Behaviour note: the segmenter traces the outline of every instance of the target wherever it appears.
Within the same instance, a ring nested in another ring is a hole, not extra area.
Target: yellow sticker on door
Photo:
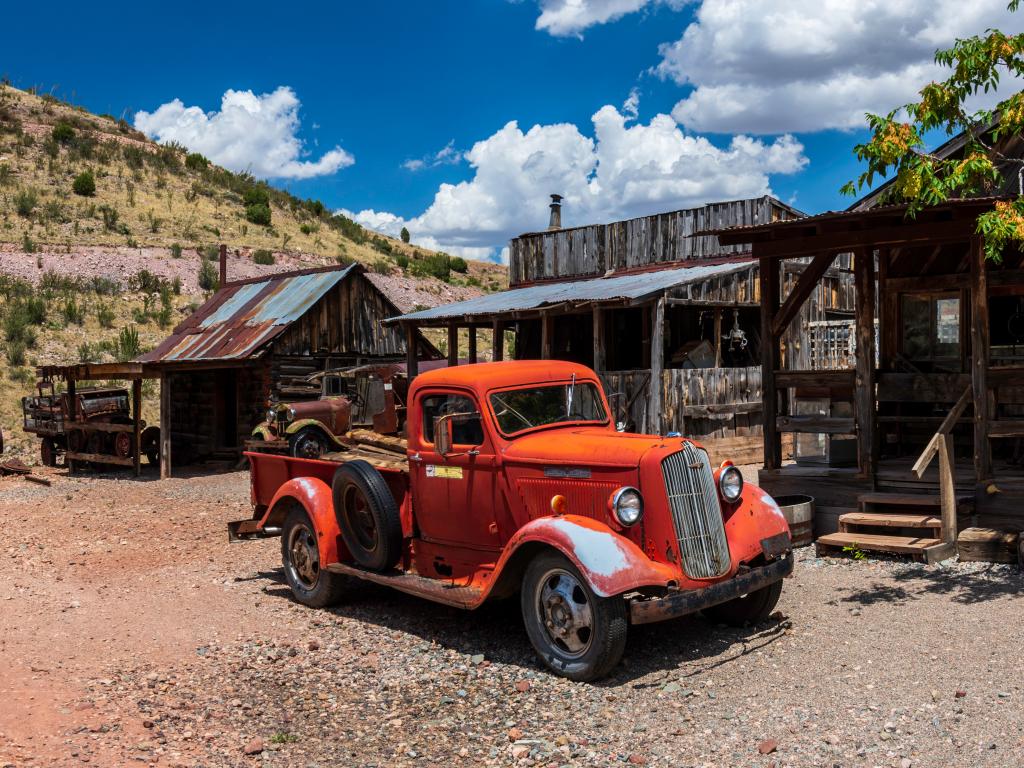
[[[433,477],[455,479],[463,479],[463,471],[461,467],[456,466],[426,465],[426,477]]]

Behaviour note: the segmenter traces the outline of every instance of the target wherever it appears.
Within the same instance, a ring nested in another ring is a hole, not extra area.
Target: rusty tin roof
[[[329,291],[355,271],[363,271],[359,265],[352,264],[344,268],[332,268],[277,274],[265,278],[229,283],[180,325],[155,349],[139,357],[138,361],[148,363],[207,362],[243,359],[261,354],[268,343],[304,314]]]

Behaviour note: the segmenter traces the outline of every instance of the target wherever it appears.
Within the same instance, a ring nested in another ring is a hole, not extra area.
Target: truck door
[[[428,541],[457,545],[477,549],[496,550],[500,548],[495,522],[494,505],[497,489],[496,463],[493,445],[483,426],[480,409],[470,393],[428,390],[420,393],[419,423],[407,425],[411,438],[414,431],[419,449],[411,454],[411,467],[414,511],[421,536]],[[459,418],[453,420],[453,445],[448,456],[442,456],[434,446],[434,419],[447,414],[460,414]]]

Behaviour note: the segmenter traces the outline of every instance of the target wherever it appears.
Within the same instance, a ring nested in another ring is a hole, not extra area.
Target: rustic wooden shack
[[[510,290],[395,318],[410,334],[423,327],[448,328],[450,365],[456,363],[460,332],[468,332],[470,361],[477,359],[476,334],[481,327],[491,330],[496,359],[504,357],[506,333],[515,334],[510,352],[516,359],[549,358],[570,360],[594,367],[615,399],[616,417],[634,430],[661,433],[676,431],[700,438],[712,452],[743,462],[761,461],[760,293],[757,264],[744,243],[721,245],[715,237],[696,233],[729,226],[763,224],[800,217],[800,212],[771,197],[720,203],[606,224],[561,228],[560,199],[553,199],[551,229],[519,236],[510,242]],[[842,261],[817,276],[818,293],[803,311],[804,327],[791,339],[790,348],[810,365],[847,363],[852,294],[851,277]],[[794,261],[786,278],[794,281],[808,265]]]
[[[1016,248],[1003,254],[1001,262],[986,260],[975,220],[999,198],[953,200],[908,217],[904,206],[884,206],[725,230],[718,234],[723,245],[749,243],[760,266],[761,326],[770,330],[761,344],[764,464],[760,483],[773,495],[810,493],[817,498],[819,543],[825,549],[855,548],[912,554],[931,561],[951,556],[960,543],[961,555],[975,553],[994,557],[1024,524],[1024,256]],[[808,370],[785,353],[784,337],[816,283],[839,255],[851,255],[854,266],[856,350],[853,366],[830,371]],[[823,442],[844,435],[856,449],[835,462],[825,453],[784,464],[782,437],[790,434],[818,436]],[[785,264],[797,259],[809,262],[799,280],[784,290],[781,275]]]
[[[398,329],[382,326],[381,321],[399,312],[396,306],[367,278],[360,264],[280,273],[266,277],[228,282],[222,266],[222,287],[155,349],[139,358],[148,374],[159,376],[161,383],[161,474],[169,475],[172,455],[179,464],[206,457],[236,457],[255,425],[265,416],[268,400],[296,400],[317,397],[320,389],[305,381],[312,373],[335,367],[404,360],[408,353],[419,359],[439,359],[442,354],[418,333],[411,334],[409,343]]]

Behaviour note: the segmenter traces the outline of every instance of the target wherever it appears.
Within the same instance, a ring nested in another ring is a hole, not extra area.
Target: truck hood
[[[597,465],[638,468],[642,457],[652,449],[662,449],[666,453],[678,451],[678,438],[662,438],[657,436],[615,432],[605,428],[585,427],[571,428],[567,427],[540,431],[519,437],[511,441],[502,454],[507,461],[521,461],[534,464],[539,462],[570,465]]]

